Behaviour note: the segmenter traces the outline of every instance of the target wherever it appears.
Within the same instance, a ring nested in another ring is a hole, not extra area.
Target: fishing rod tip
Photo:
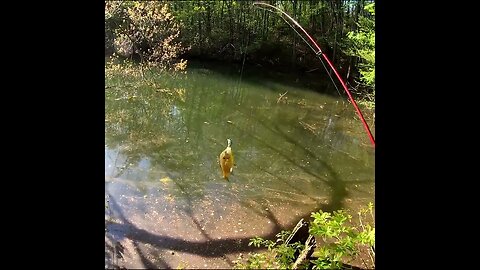
[[[253,5],[259,5],[263,4],[264,5],[269,5],[267,3],[259,1],[255,2],[254,1]]]

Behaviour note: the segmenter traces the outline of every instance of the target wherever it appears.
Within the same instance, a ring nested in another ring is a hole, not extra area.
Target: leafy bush
[[[235,268],[240,269],[254,269],[279,268],[284,269],[289,267],[295,258],[295,253],[304,247],[300,242],[286,244],[285,241],[292,232],[286,231],[282,231],[276,235],[277,239],[276,242],[269,240],[265,240],[260,237],[256,237],[251,239],[248,246],[263,247],[261,246],[268,248],[268,253],[264,254],[260,253],[251,254],[244,264],[241,257],[236,262]]]
[[[367,248],[371,260],[371,264],[374,264],[374,253],[371,248],[375,243],[375,228],[368,224],[363,225],[362,217],[369,212],[373,216],[373,204],[370,203],[366,209],[362,209],[358,214],[360,227],[357,227],[347,224],[351,222],[352,216],[347,214],[344,210],[334,211],[333,214],[326,212],[320,211],[311,215],[313,220],[310,224],[309,232],[322,242],[321,246],[317,250],[313,255],[317,259],[313,261],[314,269],[339,269],[343,266],[343,262],[348,258],[355,258],[359,253],[362,247]],[[369,266],[365,261],[364,263],[367,267]]]
[[[358,28],[357,30],[348,32],[347,37],[351,45],[347,53],[358,57],[362,60],[359,64],[359,70],[361,77],[361,82],[366,86],[371,88],[372,92],[367,95],[367,99],[371,102],[363,102],[367,107],[374,108],[375,100],[375,17],[375,3],[372,3],[365,6],[365,10],[370,14],[367,16],[361,16],[357,24]]]
[[[309,227],[309,233],[317,238],[317,248],[311,257],[315,258],[310,261],[313,269],[341,269],[349,262],[357,258],[361,251],[368,254],[370,260],[366,261],[361,258],[365,267],[373,270],[375,263],[374,259],[375,255],[374,249],[375,241],[375,227],[365,222],[366,215],[369,214],[373,220],[373,204],[369,203],[367,207],[358,212],[358,218],[359,226],[352,225],[352,217],[344,210],[335,211],[332,213],[320,211],[311,214],[312,220]],[[278,268],[287,269],[292,267],[296,260],[295,255],[297,251],[299,252],[305,247],[302,243],[298,242],[290,244],[285,244],[285,240],[291,232],[283,231],[275,236],[277,236],[276,242],[258,237],[252,238],[249,244],[258,247],[265,247],[269,250],[264,253],[250,253],[247,259],[239,258],[236,262],[235,268],[245,269],[248,268]],[[307,267],[310,265],[301,265],[301,267]]]
[[[155,1],[107,1],[105,5],[105,30],[106,49],[113,47],[117,55],[125,57],[137,56],[141,59],[141,64],[150,67],[159,67],[162,69],[171,69],[177,71],[183,71],[186,67],[186,61],[176,58],[186,50],[178,39],[180,32],[180,24],[175,20],[174,16],[170,13],[168,4]]]

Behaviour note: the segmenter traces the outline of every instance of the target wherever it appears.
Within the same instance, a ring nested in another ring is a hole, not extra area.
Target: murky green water
[[[106,79],[105,130],[105,190],[109,207],[106,212],[112,220],[107,225],[106,243],[117,247],[115,257],[112,250],[105,250],[110,263],[128,267],[195,268],[230,267],[238,254],[250,250],[248,239],[254,236],[272,237],[281,229],[291,229],[301,217],[308,217],[311,212],[319,210],[335,210],[343,207],[352,208],[374,200],[374,151],[352,105],[335,95],[323,95],[295,85],[265,78],[259,69],[244,72],[241,77],[237,69],[230,71],[225,66],[221,72],[196,66],[189,69],[187,74],[176,77],[162,75],[155,86],[148,86],[131,80],[126,76]],[[229,181],[222,179],[217,155],[226,147],[226,138],[232,138],[236,165]]]

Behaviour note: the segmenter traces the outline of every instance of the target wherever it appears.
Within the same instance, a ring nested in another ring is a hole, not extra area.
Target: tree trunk
[[[211,27],[212,29],[211,22],[211,2],[207,2],[206,10],[207,12],[206,17],[206,31],[207,37],[210,37],[211,35]]]
[[[293,30],[292,35],[293,33],[292,52],[292,57],[291,64],[292,68],[295,68],[296,64],[296,45],[297,35]],[[293,17],[296,21],[298,19],[297,12],[297,0],[293,0]]]

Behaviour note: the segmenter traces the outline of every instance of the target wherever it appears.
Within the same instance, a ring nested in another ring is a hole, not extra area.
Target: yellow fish
[[[231,147],[232,142],[231,139],[227,139],[227,145],[226,149],[222,151],[219,157],[219,163],[222,171],[223,177],[223,178],[228,180],[228,178],[232,172],[233,170],[234,160],[233,153]]]

